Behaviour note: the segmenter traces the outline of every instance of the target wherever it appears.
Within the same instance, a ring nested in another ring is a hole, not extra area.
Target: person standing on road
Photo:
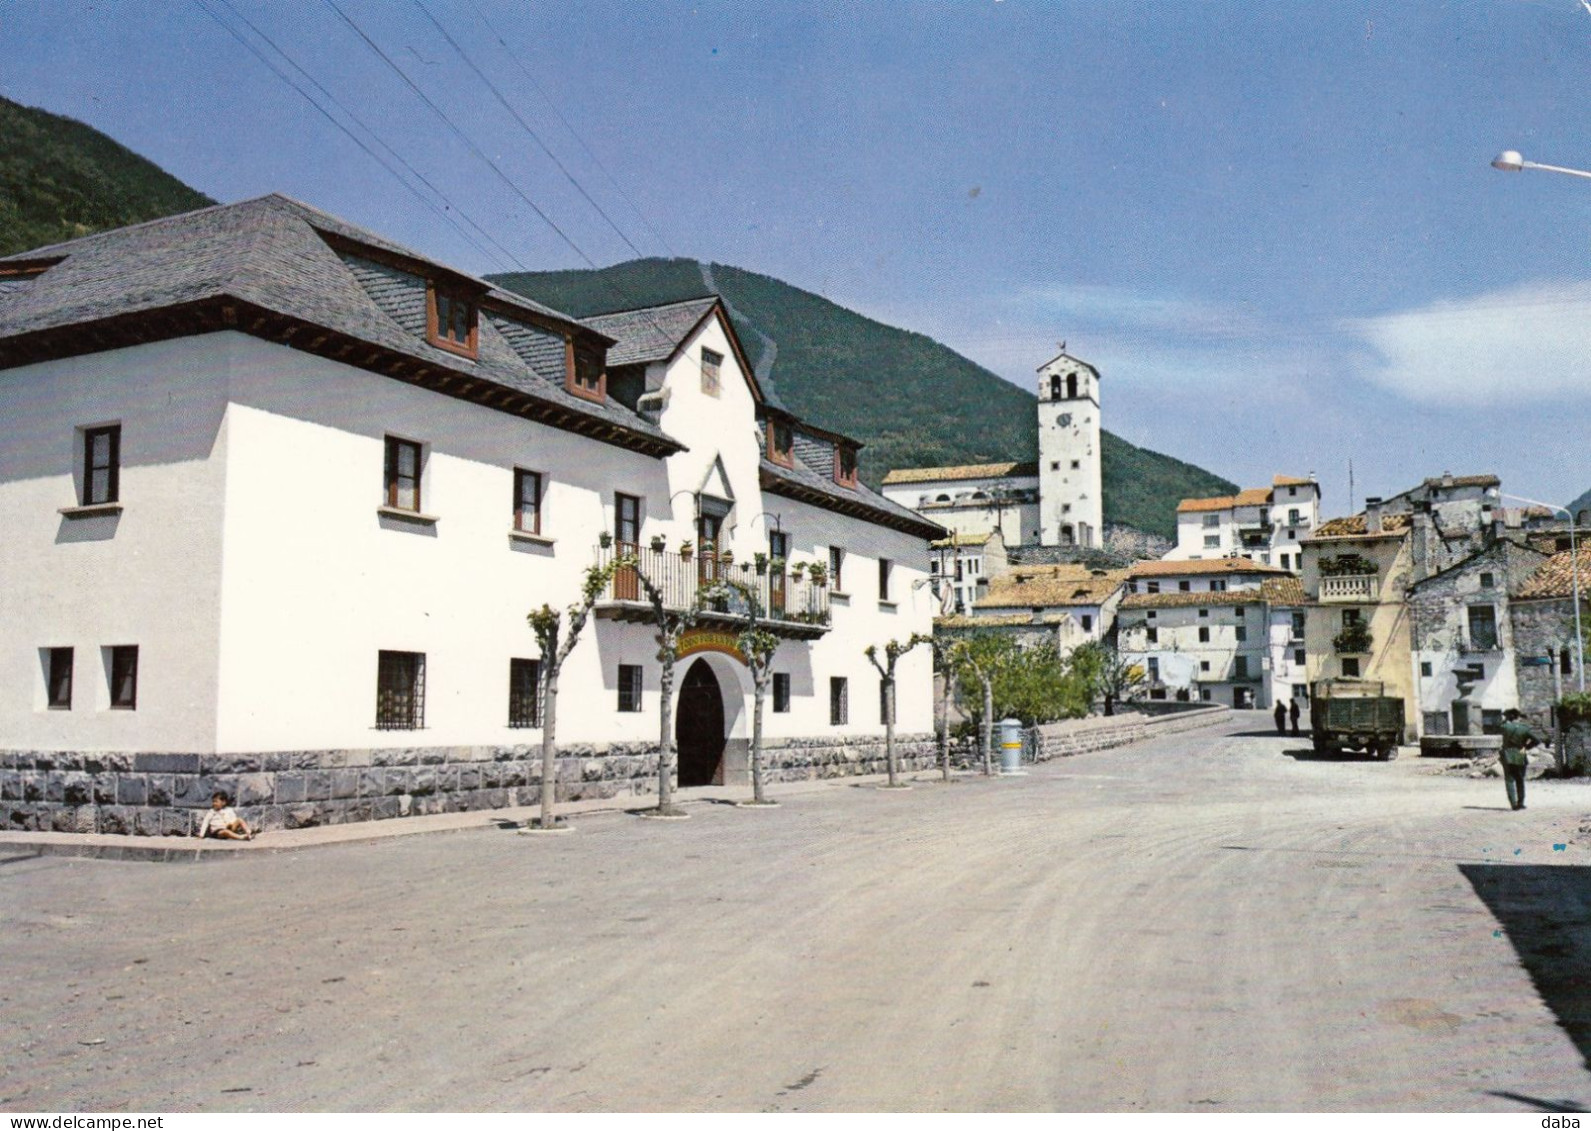
[[[1278,735],[1285,735],[1287,714],[1286,708],[1279,700],[1275,706],[1273,714],[1276,728]]]
[[[1300,717],[1300,708],[1297,699],[1293,698],[1290,702],[1289,707],[1289,714],[1291,725],[1291,734],[1296,737],[1300,735],[1299,723]]]
[[[1527,750],[1541,743],[1524,723],[1520,722],[1521,714],[1516,708],[1505,711],[1505,721],[1502,728],[1501,766],[1509,803],[1513,810],[1525,809],[1525,777],[1528,764]]]

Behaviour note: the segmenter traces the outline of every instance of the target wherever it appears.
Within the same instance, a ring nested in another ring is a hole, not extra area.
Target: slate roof
[[[1562,551],[1552,555],[1520,586],[1518,599],[1547,598],[1572,598],[1574,594],[1574,564],[1576,553],[1569,551]],[[1591,594],[1591,554],[1583,547],[1577,547],[1578,559],[1579,587],[1582,598]]]
[[[760,480],[763,491],[792,498],[839,513],[859,515],[885,526],[911,533],[932,541],[946,538],[950,532],[913,511],[878,494],[859,481],[855,488],[842,487],[829,476],[820,475],[798,460],[792,469],[772,462],[763,456],[760,466]]]
[[[1219,591],[1177,592],[1150,594],[1127,594],[1120,607],[1124,611],[1155,608],[1204,607],[1265,604],[1265,599],[1260,589]]]
[[[0,293],[0,367],[103,348],[104,334],[132,335],[133,341],[233,328],[395,375],[478,401],[493,395],[493,405],[612,442],[662,455],[683,448],[653,424],[618,402],[598,403],[569,393],[562,381],[529,362],[504,327],[583,338],[599,349],[610,339],[567,315],[426,258],[384,238],[284,196],[275,194],[103,232],[0,260],[0,272],[8,263],[60,259],[27,285]],[[397,261],[416,274],[462,284],[481,295],[478,358],[469,359],[430,345],[412,326],[412,291],[380,281],[363,256]]]
[[[1256,573],[1261,574],[1287,574],[1279,567],[1243,558],[1224,557],[1211,559],[1189,560],[1164,560],[1141,562],[1131,566],[1129,572],[1132,577],[1194,576],[1208,574]]]
[[[616,341],[607,354],[608,365],[613,366],[643,364],[670,359],[685,339],[718,304],[718,296],[707,296],[656,306],[596,315],[584,319],[586,324]]]
[[[975,608],[1023,608],[1089,606],[1101,604],[1126,581],[1126,571],[1101,571],[1105,576],[1096,576],[1086,569],[1051,566],[1015,570],[992,577],[989,582],[989,592],[975,603]]]
[[[883,481],[884,485],[1010,477],[1030,477],[1039,475],[1038,461],[1026,461],[925,468],[893,469],[886,474]]]
[[[1382,519],[1382,533],[1378,535],[1369,535],[1366,516],[1362,512],[1356,515],[1325,520],[1317,526],[1310,537],[1303,540],[1312,541],[1329,538],[1346,538],[1401,537],[1409,528],[1412,518],[1407,514],[1383,514]]]

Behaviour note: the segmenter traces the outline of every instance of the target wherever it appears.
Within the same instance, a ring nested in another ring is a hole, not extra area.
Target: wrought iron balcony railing
[[[711,551],[691,555],[616,544],[598,549],[598,564],[604,566],[622,557],[634,558],[635,566],[619,566],[594,609],[598,615],[617,620],[646,621],[654,614],[641,574],[661,593],[665,609],[682,610],[701,605],[703,621],[742,624],[748,619],[751,599],[757,601],[765,628],[779,636],[812,638],[825,634],[830,628],[829,591],[804,576],[798,579],[787,572],[775,576],[769,568],[759,575],[753,562],[726,561]],[[745,589],[744,593],[723,584],[728,580]]]

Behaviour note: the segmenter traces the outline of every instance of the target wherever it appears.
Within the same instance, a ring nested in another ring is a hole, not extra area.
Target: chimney
[[[1368,534],[1382,534],[1382,521],[1381,508],[1383,500],[1378,495],[1365,498],[1366,530]]]

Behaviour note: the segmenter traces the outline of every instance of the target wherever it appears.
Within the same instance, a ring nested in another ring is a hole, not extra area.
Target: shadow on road
[[[1359,762],[1376,760],[1368,752],[1354,751],[1330,751],[1318,752],[1311,747],[1290,748],[1283,751],[1286,756],[1301,761],[1314,761],[1339,762],[1354,761]]]
[[[1501,925],[1542,999],[1579,1050],[1587,1066],[1591,1068],[1591,868],[1584,866],[1518,865],[1464,863],[1458,867]]]
[[[1568,1113],[1586,1112],[1587,1108],[1570,1100],[1553,1101],[1509,1091],[1492,1090],[1486,1094],[1512,1100],[1540,1111]]]
[[[1306,735],[1288,735],[1280,734],[1272,727],[1268,729],[1237,732],[1231,732],[1228,737],[1281,738],[1290,737],[1296,739],[1306,738]]]

